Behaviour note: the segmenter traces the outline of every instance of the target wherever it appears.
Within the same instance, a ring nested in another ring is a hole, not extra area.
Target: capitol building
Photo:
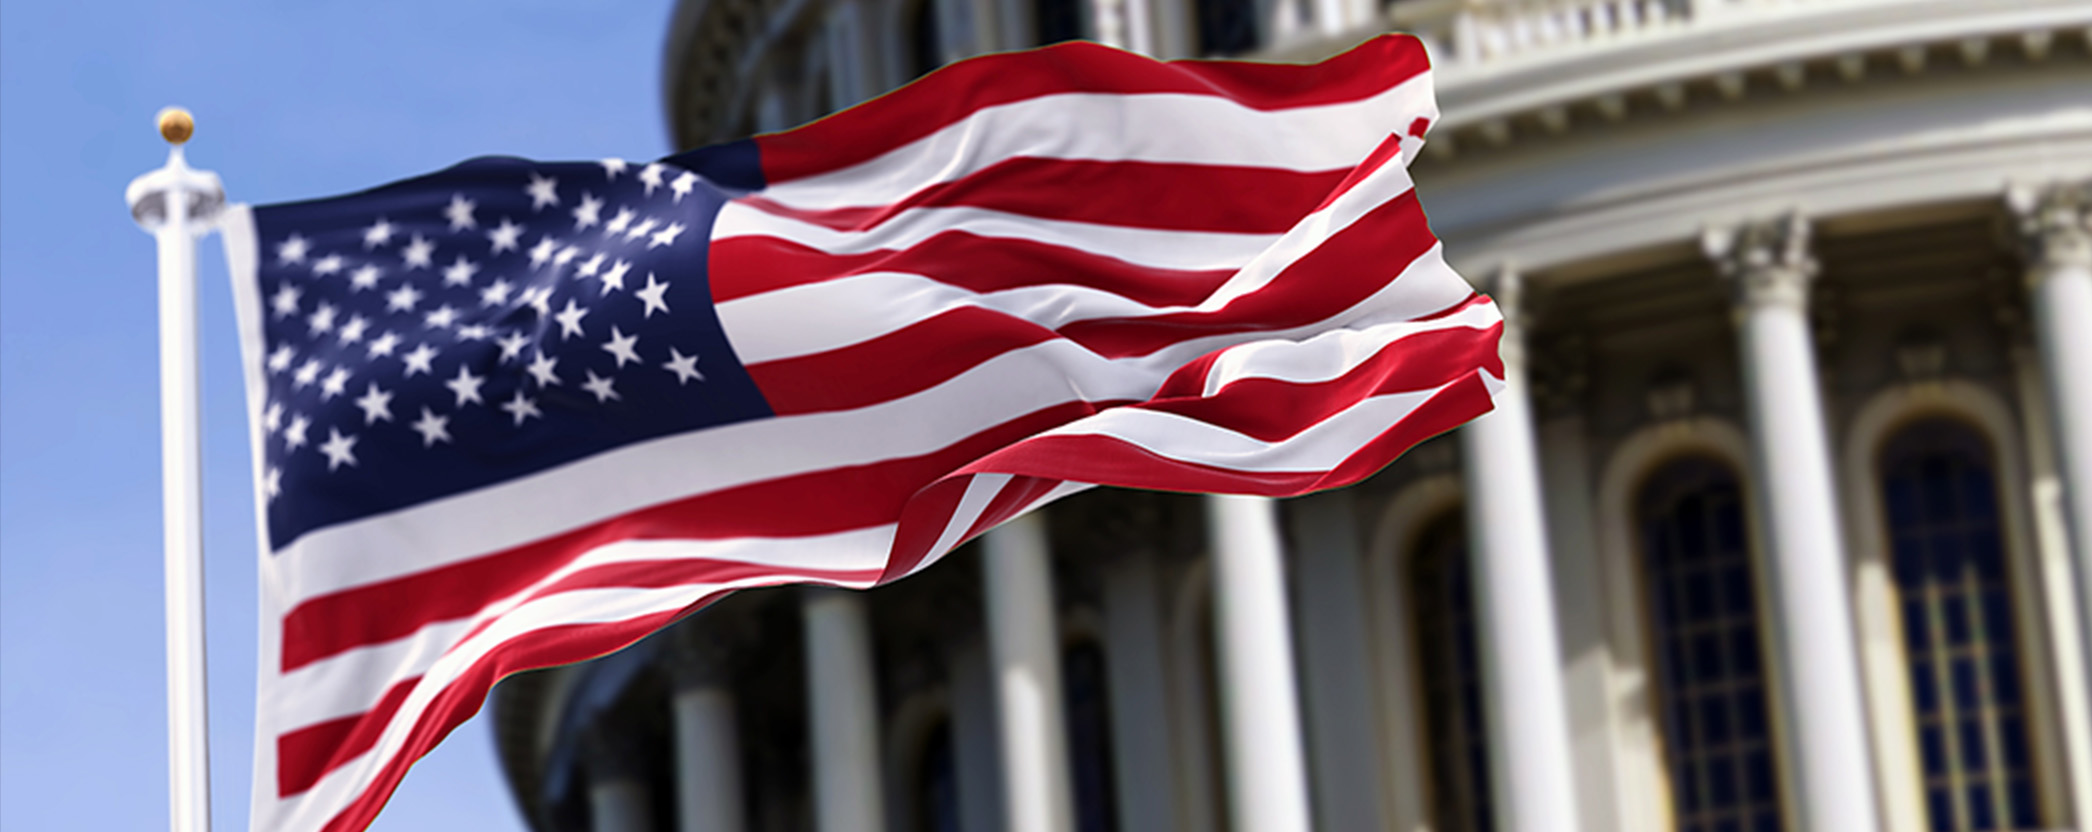
[[[2092,145],[2092,1],[2058,0],[680,0],[666,39],[662,105],[678,148],[789,127],[886,92],[951,60],[1081,37],[1160,57],[1317,61],[1382,32],[1413,33],[1431,51],[1442,115],[1413,174],[1450,262],[1505,308],[1508,385],[1495,413],[1422,445],[1359,486],[1283,501],[1097,489],[1063,500],[970,544],[921,574],[866,593],[784,586],[740,593],[619,654],[506,679],[491,700],[504,774],[529,826],[556,832],[2092,832]]]

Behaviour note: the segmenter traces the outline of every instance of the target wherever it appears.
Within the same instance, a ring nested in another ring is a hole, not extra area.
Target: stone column
[[[1380,792],[1384,782],[1379,733],[1371,729],[1377,719],[1373,697],[1372,653],[1368,645],[1365,569],[1355,491],[1343,488],[1286,502],[1295,550],[1297,616],[1301,690],[1306,703],[1305,722],[1315,817],[1322,828],[1332,830],[1385,829]]]
[[[671,706],[673,722],[679,828],[685,832],[742,832],[746,824],[734,695],[730,686],[732,675],[731,652],[740,634],[722,626],[692,626],[717,624],[715,614],[680,628],[666,658],[673,687]]]
[[[1875,832],[1880,829],[1862,701],[1852,607],[1812,336],[1807,315],[1807,296],[1817,267],[1809,251],[1809,225],[1797,215],[1706,232],[1702,247],[1734,289],[1761,528],[1761,549],[1771,557],[1767,567],[1776,619],[1771,626],[1783,664],[1788,724],[1804,829],[1813,832]]]
[[[813,766],[815,827],[818,832],[882,832],[886,818],[881,780],[880,732],[870,630],[861,593],[849,590],[811,589],[806,592],[803,612]]]
[[[985,541],[984,586],[999,722],[1007,815],[1004,828],[1012,832],[1072,832],[1072,805],[1058,638],[1048,543],[1043,513],[1035,511],[987,533]]]
[[[645,759],[633,737],[623,726],[613,723],[594,726],[590,735],[583,740],[584,766],[587,774],[590,829],[594,832],[653,832],[653,822],[651,797],[646,786]]]
[[[1490,739],[1491,795],[1500,828],[1513,832],[1575,830],[1579,822],[1568,746],[1562,664],[1541,495],[1541,479],[1526,371],[1520,308],[1523,284],[1516,272],[1506,269],[1488,287],[1502,310],[1506,322],[1500,350],[1506,369],[1505,387],[1496,397],[1494,410],[1459,429],[1468,498],[1464,502],[1472,545],[1470,560],[1480,636],[1485,715]]]
[[[1209,543],[1213,553],[1218,674],[1223,712],[1222,729],[1228,784],[1228,797],[1233,829],[1261,832],[1308,832],[1311,828],[1308,794],[1281,540],[1274,501],[1262,497],[1215,495],[1207,497]]]
[[[2081,645],[2086,652],[2085,667],[2092,667],[2092,599],[2092,563],[2092,182],[2053,185],[2044,189],[2014,188],[2007,199],[2017,217],[2026,252],[2026,275],[2054,441],[2056,463],[2063,485],[2063,513],[2077,574],[2077,594],[2080,601]]]

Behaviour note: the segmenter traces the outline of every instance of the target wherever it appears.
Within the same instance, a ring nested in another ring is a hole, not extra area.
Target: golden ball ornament
[[[194,130],[194,121],[189,111],[179,107],[168,107],[159,112],[157,120],[159,132],[166,141],[172,144],[181,145],[190,139]]]

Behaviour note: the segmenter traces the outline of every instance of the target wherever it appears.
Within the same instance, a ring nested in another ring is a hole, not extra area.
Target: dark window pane
[[[1034,0],[1034,20],[1037,45],[1046,45],[1083,37],[1081,9],[1076,0]]]
[[[1113,832],[1116,828],[1115,786],[1111,753],[1109,704],[1105,675],[1105,657],[1102,649],[1095,641],[1082,641],[1067,649],[1063,658],[1063,683],[1069,758],[1075,802],[1077,832]]]
[[[1480,663],[1465,525],[1457,511],[1435,521],[1417,538],[1409,568],[1409,592],[1415,612],[1415,636],[1424,690],[1427,741],[1431,771],[1431,802],[1435,828],[1449,832],[1489,832],[1493,829],[1489,805],[1487,745],[1481,701]]]
[[[1226,55],[1249,51],[1258,47],[1256,0],[1197,0],[1195,5],[1200,52],[1206,55]]]
[[[943,64],[943,47],[933,0],[920,0],[913,10],[911,22],[910,67],[913,76],[921,76]]]

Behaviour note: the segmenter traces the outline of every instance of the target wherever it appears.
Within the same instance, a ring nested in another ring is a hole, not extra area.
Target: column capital
[[[1507,367],[1507,371],[1524,368],[1527,359],[1526,340],[1528,313],[1523,277],[1514,264],[1506,262],[1498,265],[1480,280],[1481,288],[1496,304],[1505,322],[1500,345],[1500,354]]]
[[[1711,227],[1702,232],[1702,250],[1732,287],[1739,312],[1746,312],[1777,307],[1805,313],[1810,285],[1819,270],[1810,248],[1812,226],[1796,211],[1776,218],[1750,221],[1731,227]]]
[[[2027,279],[2031,287],[2055,272],[2067,268],[2092,269],[2092,181],[2082,182],[2056,182],[2041,186],[2015,185],[2007,190],[2004,201],[2013,214],[2028,266]]]

